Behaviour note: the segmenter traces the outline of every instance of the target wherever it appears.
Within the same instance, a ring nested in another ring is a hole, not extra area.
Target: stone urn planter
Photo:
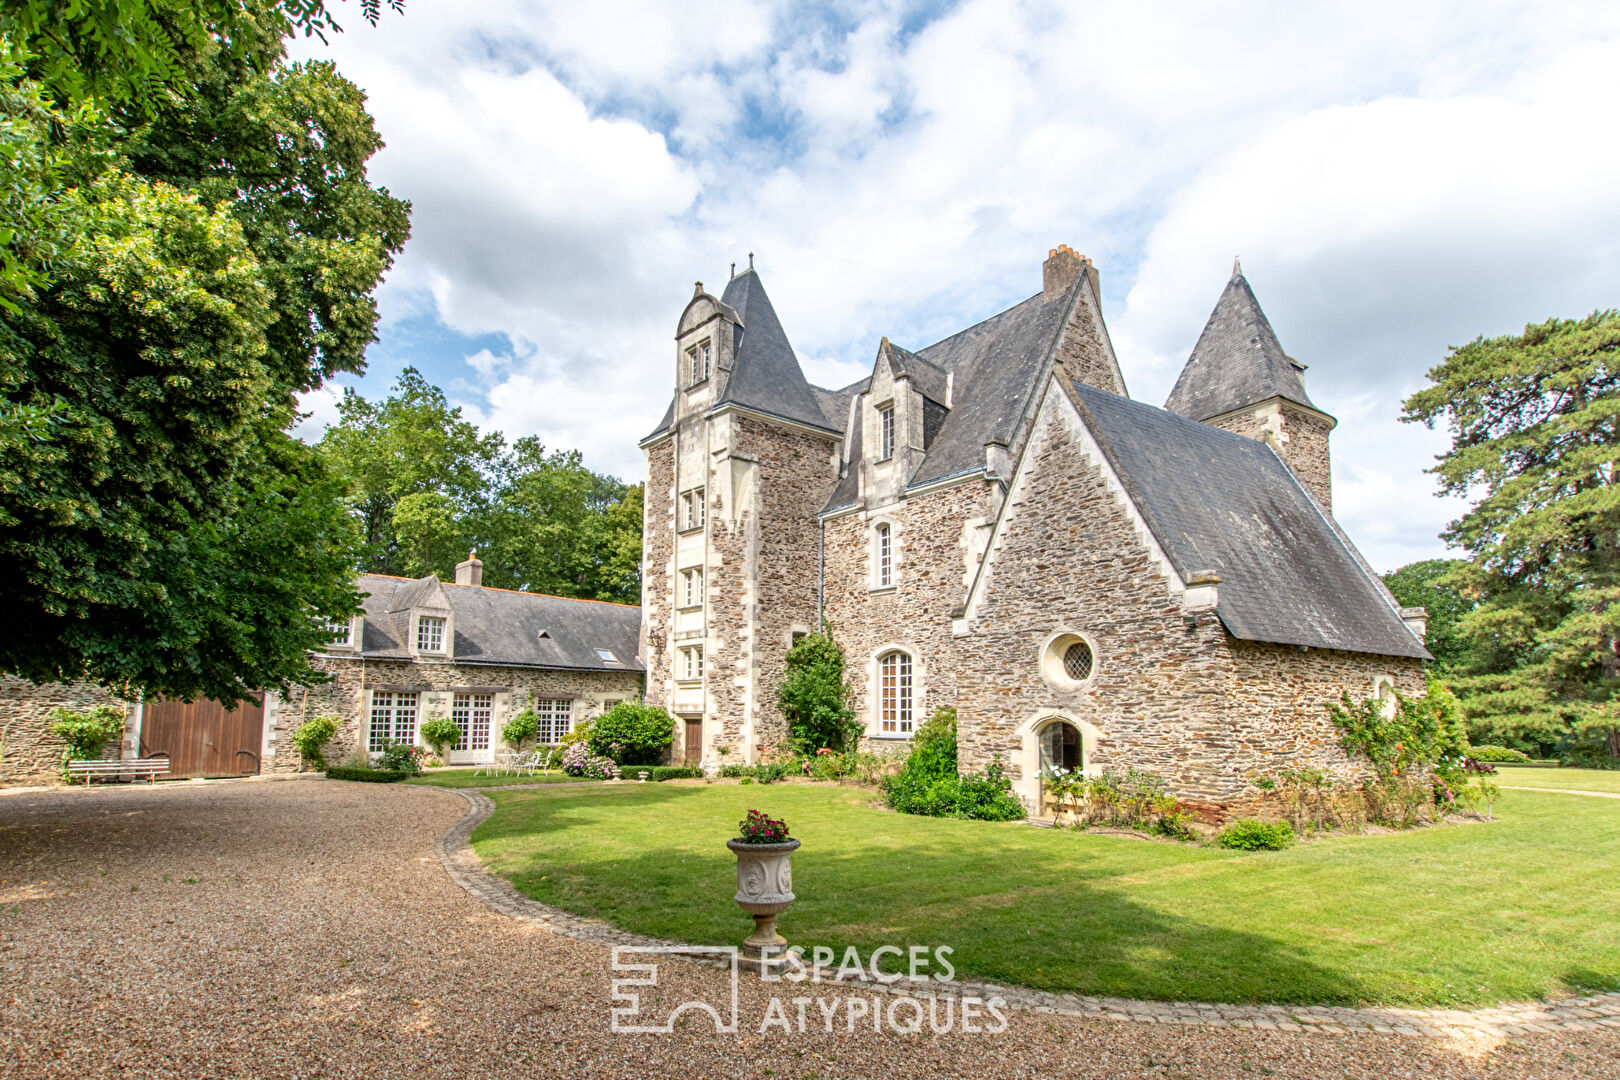
[[[776,931],[776,919],[795,899],[792,887],[791,855],[800,847],[800,840],[790,839],[781,843],[761,844],[732,839],[726,845],[737,855],[737,883],[736,902],[755,919],[755,931],[744,942],[740,965],[761,972],[786,965],[783,952],[787,943]]]

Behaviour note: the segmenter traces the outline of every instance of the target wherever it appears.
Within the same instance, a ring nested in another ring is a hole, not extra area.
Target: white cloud
[[[1620,89],[1620,9],[1608,4],[1370,3],[1338,8],[1280,3],[1083,5],[969,0],[933,15],[910,3],[860,0],[818,8],[777,3],[415,4],[376,31],[355,27],[332,46],[341,69],[364,87],[388,143],[373,172],[414,204],[412,241],[383,294],[385,336],[426,297],[441,322],[466,334],[504,333],[511,349],[457,351],[466,376],[457,393],[484,423],[584,450],[593,467],[639,476],[636,442],[661,416],[673,377],[670,330],[696,278],[715,286],[727,263],[752,251],[811,378],[840,386],[866,370],[881,333],[920,346],[1036,291],[1044,250],[1064,240],[1098,259],[1116,345],[1136,396],[1161,402],[1238,253],[1287,348],[1307,364],[1316,400],[1342,419],[1334,440],[1339,515],[1381,569],[1440,549],[1433,535],[1458,509],[1438,501],[1423,473],[1444,437],[1395,422],[1400,402],[1451,343],[1617,302],[1620,214],[1607,110]]]

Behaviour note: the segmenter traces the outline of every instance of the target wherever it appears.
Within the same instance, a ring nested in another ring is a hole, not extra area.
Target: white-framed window
[[[682,581],[683,591],[682,606],[687,607],[701,606],[704,601],[704,571],[702,567],[695,567],[682,572]]]
[[[680,648],[678,672],[677,678],[684,681],[695,681],[703,678],[704,652],[703,647],[699,645]]]
[[[414,745],[417,735],[418,694],[414,692],[373,691],[370,715],[368,746],[371,751],[381,751],[389,741]]]
[[[353,619],[326,619],[325,626],[330,635],[329,645],[341,647],[350,647],[353,643]]]
[[[890,737],[910,737],[914,728],[912,658],[905,652],[896,650],[879,657],[879,734]]]
[[[610,698],[603,701],[602,706],[602,713],[606,713],[610,711],[615,707],[622,702],[623,699]]]
[[[444,652],[446,624],[447,620],[443,617],[419,616],[417,626],[417,652],[440,653]]]
[[[877,524],[874,531],[874,585],[878,588],[890,588],[893,584],[893,544],[892,527],[888,522]]]
[[[705,520],[705,513],[704,488],[699,487],[686,492],[682,497],[683,531],[703,527]]]
[[[452,705],[452,718],[461,731],[454,749],[458,751],[487,751],[490,747],[490,735],[493,710],[493,693],[455,693]]]
[[[532,705],[538,721],[536,740],[542,744],[557,744],[572,728],[574,699],[536,699]]]
[[[879,443],[880,449],[879,460],[887,460],[893,457],[895,445],[895,427],[894,408],[892,404],[879,407],[880,438]]]
[[[706,340],[688,351],[689,369],[689,386],[696,386],[709,378],[712,368],[712,346],[710,341]]]

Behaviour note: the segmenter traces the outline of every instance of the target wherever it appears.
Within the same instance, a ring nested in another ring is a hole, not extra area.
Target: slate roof
[[[808,382],[757,273],[751,268],[729,281],[720,301],[734,309],[742,322],[731,374],[716,404],[735,404],[819,428],[843,432],[843,418],[831,424],[821,401]]]
[[[919,355],[896,345],[884,338],[882,347],[887,346],[891,359],[891,365],[896,376],[904,375],[910,378],[913,388],[925,397],[943,405],[950,396],[950,373]]]
[[[1203,420],[1278,396],[1315,409],[1305,390],[1300,368],[1285,352],[1236,260],[1233,272],[1164,407],[1194,420]]]
[[[1177,572],[1184,578],[1199,570],[1212,569],[1220,576],[1217,613],[1228,631],[1239,639],[1405,657],[1431,658],[1400,618],[1393,599],[1343,533],[1324,515],[1269,445],[1083,384],[1070,383],[1087,425]]]
[[[405,579],[381,575],[361,575],[357,586],[363,593],[364,626],[361,652],[366,658],[411,660],[408,642],[410,610],[423,596],[440,584],[452,610],[454,631],[453,660],[464,664],[615,671],[644,671],[638,658],[640,607],[491,588],[439,583],[433,578]],[[609,663],[597,655],[596,649],[609,649],[620,663]]]

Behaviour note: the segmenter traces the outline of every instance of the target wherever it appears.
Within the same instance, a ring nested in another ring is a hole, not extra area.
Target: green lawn
[[[1620,770],[1561,768],[1554,769],[1498,765],[1497,783],[1525,787],[1569,789],[1620,794]]]
[[[587,783],[591,782],[559,772],[492,776],[485,774],[474,775],[474,768],[436,768],[427,770],[421,776],[405,779],[404,783],[411,784],[440,786],[450,788],[476,788],[518,785],[572,783]]]
[[[730,899],[735,887],[734,858],[723,845],[750,807],[784,817],[805,846],[795,855],[795,902],[780,924],[790,942],[806,946],[951,945],[959,976],[1051,989],[1158,999],[1239,1002],[1474,1005],[1575,991],[1620,990],[1620,922],[1614,915],[1616,874],[1620,871],[1620,801],[1506,791],[1497,805],[1497,821],[1378,835],[1332,837],[1277,853],[1251,854],[1067,830],[903,816],[869,807],[870,793],[827,786],[752,787],[658,784],[496,793],[497,812],[472,837],[484,862],[537,900],[653,935],[700,943],[738,943],[752,925]]]

